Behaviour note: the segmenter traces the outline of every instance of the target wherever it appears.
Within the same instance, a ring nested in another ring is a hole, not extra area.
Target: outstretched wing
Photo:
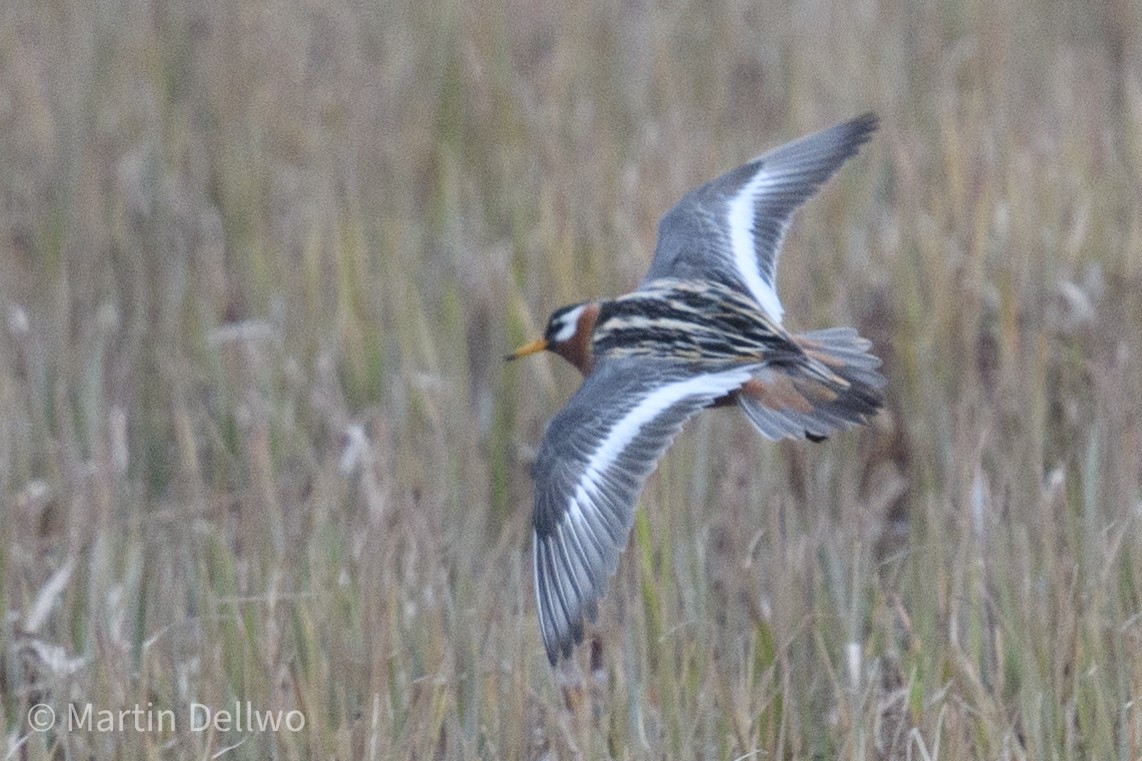
[[[574,644],[582,639],[584,616],[593,619],[598,602],[626,544],[633,519],[636,500],[650,472],[685,422],[715,399],[743,385],[759,365],[739,365],[711,372],[691,363],[642,358],[602,360],[571,400],[548,424],[535,465],[534,568],[539,626],[550,663],[569,655]]]
[[[779,249],[794,212],[866,142],[877,126],[877,118],[870,113],[784,145],[689,193],[660,219],[655,255],[644,283],[662,277],[718,279],[738,285],[751,294],[773,319],[780,322],[783,311],[774,286]]]

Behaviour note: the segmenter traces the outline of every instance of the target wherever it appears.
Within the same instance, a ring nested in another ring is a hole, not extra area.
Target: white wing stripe
[[[533,531],[535,579],[540,627],[549,657],[569,638],[578,640],[583,615],[593,610],[627,536],[633,515],[633,505],[615,505],[615,490],[626,491],[615,482],[641,481],[653,468],[656,462],[620,464],[620,460],[645,427],[675,405],[684,401],[699,405],[734,390],[751,377],[758,365],[743,365],[722,371],[672,381],[656,388],[641,398],[605,432],[594,447],[588,447],[572,492],[552,530],[542,539]]]
[[[734,261],[739,274],[746,286],[769,315],[777,322],[781,322],[783,309],[776,292],[775,284],[767,283],[759,274],[757,247],[753,231],[758,196],[767,189],[778,185],[770,173],[761,169],[729,200],[727,218]]]
[[[641,400],[613,425],[587,460],[576,486],[572,501],[573,505],[593,505],[596,489],[595,485],[615,463],[625,449],[636,437],[644,425],[675,404],[691,396],[704,396],[712,399],[735,389],[750,378],[752,366],[745,366],[726,371],[701,375],[670,383],[657,388]],[[651,469],[655,463],[647,463],[647,470]]]

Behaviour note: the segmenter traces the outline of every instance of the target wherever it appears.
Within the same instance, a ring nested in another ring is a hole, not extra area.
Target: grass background
[[[1142,748],[1142,8],[1129,0],[1074,2],[628,3],[474,2],[21,0],[0,5],[0,750],[3,758],[583,758],[1139,759]],[[578,384],[573,369],[546,358],[504,367],[501,354],[537,334],[555,306],[630,289],[648,266],[656,219],[687,189],[784,141],[872,108],[882,117],[876,138],[799,216],[783,256],[779,288],[794,330],[852,323],[876,342],[888,379],[889,408],[871,429],[818,444],[764,442],[733,412],[706,413],[677,441],[643,495],[637,527],[595,629],[600,649],[577,691],[552,677],[532,618],[529,467],[546,421]],[[30,732],[26,712],[34,704],[175,710],[174,732]],[[190,732],[189,705],[229,706],[304,712],[304,732]]]

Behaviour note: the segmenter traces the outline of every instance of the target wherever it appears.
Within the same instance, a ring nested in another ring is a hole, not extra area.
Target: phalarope
[[[867,141],[878,124],[875,115],[867,114],[782,146],[690,192],[660,219],[656,249],[649,271],[637,290],[614,299],[590,301],[560,308],[550,316],[543,338],[520,347],[506,358],[512,360],[547,349],[569,361],[586,377],[581,387],[547,425],[535,464],[534,577],[540,633],[552,666],[582,639],[584,618],[591,620],[629,537],[637,498],[656,463],[686,421],[704,408],[736,403],[765,438],[804,437],[818,442],[834,432],[867,422],[882,405],[884,381],[870,343],[851,328],[834,328],[793,335],[781,325],[783,310],[776,291],[775,274],[781,243],[795,211]]]

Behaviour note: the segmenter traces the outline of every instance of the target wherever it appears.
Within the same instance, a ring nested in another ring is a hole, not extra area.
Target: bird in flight
[[[649,271],[636,290],[613,299],[589,301],[559,308],[550,317],[543,336],[508,355],[509,361],[548,349],[572,363],[586,378],[580,388],[548,424],[532,471],[535,483],[533,558],[539,628],[549,661],[553,666],[582,640],[585,619],[592,620],[629,537],[637,498],[656,463],[687,420],[706,407],[736,404],[764,437],[822,440],[834,432],[867,422],[883,404],[883,379],[869,341],[847,326],[796,334],[784,329],[775,278],[779,250],[794,213],[867,141],[878,125],[875,115],[866,114],[782,146],[688,193],[659,222],[656,250]]]

